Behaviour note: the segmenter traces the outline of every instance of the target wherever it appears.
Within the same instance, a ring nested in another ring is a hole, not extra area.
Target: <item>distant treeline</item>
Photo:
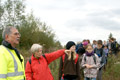
[[[39,18],[34,17],[32,10],[31,13],[26,15],[25,14],[25,5],[23,0],[9,0],[3,1],[5,0],[0,0],[0,44],[2,41],[2,32],[5,27],[9,26],[13,26],[17,28],[18,28],[19,31],[21,35],[21,38],[19,47],[22,48],[30,48],[30,46],[34,43],[38,43],[44,46],[45,49],[48,50],[51,48],[60,48],[62,47],[59,41],[55,39],[55,34],[50,26],[46,26],[48,25],[44,22],[41,22]]]

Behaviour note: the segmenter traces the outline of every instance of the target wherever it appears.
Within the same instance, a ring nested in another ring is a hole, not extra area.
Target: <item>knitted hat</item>
[[[86,41],[82,43],[84,46],[88,45],[88,42]]]
[[[72,41],[69,41],[66,45],[66,49],[69,49],[74,45],[76,44]]]

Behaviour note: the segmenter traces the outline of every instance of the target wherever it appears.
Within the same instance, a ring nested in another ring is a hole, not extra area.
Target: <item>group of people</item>
[[[19,43],[21,35],[20,34],[18,30],[14,27],[6,27],[3,31],[2,35],[3,41],[2,40],[2,45],[0,45],[0,62],[1,60],[0,69],[0,80],[53,80],[53,77],[48,66],[51,62],[63,55],[65,54],[69,55],[71,52],[72,51],[63,49],[53,52],[49,54],[41,55],[43,54],[42,51],[42,46],[38,44],[33,44],[31,48],[31,53],[33,54],[31,58],[27,63],[26,65],[26,69],[24,69],[24,59],[23,57],[16,48],[16,47]]]
[[[102,80],[102,72],[103,68],[107,61],[106,57],[107,57],[108,52],[109,51],[105,50],[109,48],[103,48],[103,45],[102,40],[97,40],[95,44],[90,44],[90,42],[89,40],[85,40],[81,43],[78,44],[80,45],[76,45],[74,41],[68,41],[65,49],[58,50],[54,52],[52,52],[48,54],[43,54],[42,51],[43,48],[42,45],[38,44],[33,44],[31,47],[30,51],[32,54],[31,58],[27,61],[25,70],[24,67],[24,59],[23,57],[16,48],[17,45],[19,44],[21,35],[20,34],[18,30],[14,27],[6,27],[3,31],[2,35],[3,41],[1,46],[0,44],[0,62],[1,60],[0,69],[0,80],[54,80],[54,79],[48,66],[51,62],[61,57],[60,59],[59,76],[59,80],[82,80],[81,77],[84,77],[84,80]]]

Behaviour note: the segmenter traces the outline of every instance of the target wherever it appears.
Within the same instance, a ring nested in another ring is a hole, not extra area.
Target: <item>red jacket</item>
[[[32,55],[31,60],[31,64],[30,65],[29,61],[27,61],[26,66],[25,72],[26,78],[26,80],[54,80],[54,79],[48,66],[50,63],[64,54],[65,54],[64,51],[65,50],[60,50],[47,54],[45,54],[45,58],[46,57],[45,59],[42,55],[39,59],[37,59]]]

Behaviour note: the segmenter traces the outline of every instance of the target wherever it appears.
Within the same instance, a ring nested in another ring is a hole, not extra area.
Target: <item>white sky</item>
[[[110,33],[111,32],[116,39],[120,41],[120,34],[119,36],[120,30],[120,0],[26,0],[26,12],[29,13],[33,10],[34,15],[39,18],[40,18],[42,22],[46,22],[48,26],[51,26],[56,35],[57,40],[58,40],[64,45],[69,41],[71,40],[77,42],[77,41],[81,41],[84,39],[90,39],[91,41],[95,39],[96,40],[100,39],[105,40],[107,40]]]

